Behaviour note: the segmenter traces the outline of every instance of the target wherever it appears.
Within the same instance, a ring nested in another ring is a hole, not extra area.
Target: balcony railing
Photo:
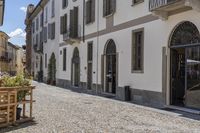
[[[149,0],[149,9],[153,14],[153,15],[157,16],[163,20],[167,20],[169,16],[174,14],[190,10],[194,9],[192,10],[200,11],[200,0]]]
[[[39,46],[36,44],[34,44],[33,48],[36,53],[43,53],[43,44],[40,44]]]
[[[68,28],[67,32],[63,34],[63,41],[67,42],[68,44],[72,44],[77,42],[78,44],[80,42],[81,38],[81,25],[79,25],[77,29],[78,30],[76,30],[69,28]]]
[[[181,0],[149,0],[149,10],[151,11],[155,9],[159,8],[163,6],[166,6],[175,2],[179,1]]]

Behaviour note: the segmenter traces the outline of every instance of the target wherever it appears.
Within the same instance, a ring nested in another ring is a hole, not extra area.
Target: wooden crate
[[[0,128],[3,127],[11,125],[16,125],[14,124],[28,121],[33,120],[32,113],[32,106],[33,102],[36,102],[33,99],[33,89],[35,89],[34,85],[29,87],[10,87],[0,88]],[[29,96],[27,95],[22,102],[17,102],[17,94],[19,91],[23,91],[24,90],[29,91]],[[20,120],[16,120],[16,119],[17,106],[21,105],[22,105],[22,115]],[[30,104],[29,116],[26,116],[26,104]]]
[[[12,90],[2,90],[4,91],[0,91],[0,128],[3,125],[8,125],[14,123],[16,120],[16,115],[15,111],[16,113],[17,99],[17,92]]]

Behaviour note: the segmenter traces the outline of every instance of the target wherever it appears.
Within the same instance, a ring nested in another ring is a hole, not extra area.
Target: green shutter
[[[107,1],[108,0],[103,0],[103,16],[104,18],[107,14],[106,15],[107,10],[106,12],[107,8],[106,7],[107,3],[106,5]]]
[[[67,14],[65,14],[64,17],[64,23],[63,27],[64,29],[64,33],[67,33]]]
[[[51,39],[55,39],[55,22],[51,24],[52,29],[51,34]]]
[[[48,24],[48,38],[51,39],[51,24]]]
[[[116,9],[116,0],[111,0],[111,8],[110,6],[111,10],[110,8],[111,13],[115,13]]]
[[[70,31],[69,29],[70,35],[69,33],[70,37],[73,37],[74,33],[73,30],[74,32],[73,28],[74,30],[74,10],[70,10]]]
[[[60,19],[60,34],[61,34],[65,33],[63,31],[63,16],[61,16]]]
[[[78,37],[78,16],[79,18],[78,13],[78,7],[74,7],[74,37]]]
[[[92,0],[91,7],[91,22],[94,22],[95,20],[95,6],[96,8],[95,4],[96,6],[95,1],[97,0]]]
[[[86,24],[89,24],[90,22],[90,0],[88,0],[86,3]]]

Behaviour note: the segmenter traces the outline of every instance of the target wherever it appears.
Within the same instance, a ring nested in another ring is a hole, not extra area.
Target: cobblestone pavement
[[[115,133],[164,133],[166,132],[185,133],[195,132],[196,133],[200,132],[200,121],[184,117],[176,113],[168,112],[160,110],[140,106],[130,103],[123,102],[111,99],[75,92],[69,90],[56,87],[49,86],[44,84],[34,83],[38,87],[35,91],[34,99],[36,99],[36,103],[34,105],[34,110],[35,122],[24,124],[20,126],[1,129],[0,133],[6,132],[21,133]]]

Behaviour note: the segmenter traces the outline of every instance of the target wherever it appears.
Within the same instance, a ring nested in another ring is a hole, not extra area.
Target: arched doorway
[[[72,84],[73,86],[77,86],[78,87],[80,83],[80,62],[79,51],[77,47],[74,49],[72,60],[72,75],[71,73],[72,77],[71,76],[72,80]]]
[[[111,39],[112,40],[108,40],[105,46],[104,53],[104,63],[105,61],[104,69],[105,73],[104,71],[104,92],[109,93],[115,94],[116,93],[117,81],[117,60],[116,47],[115,42]]]
[[[40,60],[40,71],[38,73],[38,80],[39,82],[43,82],[43,59],[41,55]]]
[[[197,28],[193,23],[186,21],[181,23],[180,23],[174,30],[171,36],[170,43],[170,54],[171,52],[170,59],[170,92],[170,101],[171,105],[193,108],[199,108],[200,110],[200,36],[199,32]]]

